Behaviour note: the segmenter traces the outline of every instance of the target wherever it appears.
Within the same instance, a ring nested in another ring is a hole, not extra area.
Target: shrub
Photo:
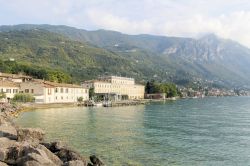
[[[5,99],[6,98],[6,94],[2,92],[0,94],[0,99]]]
[[[78,98],[77,99],[78,102],[83,102],[83,97],[80,97]]]
[[[15,94],[14,98],[12,100],[15,102],[34,102],[35,100],[34,96],[30,94],[20,93],[19,94]]]

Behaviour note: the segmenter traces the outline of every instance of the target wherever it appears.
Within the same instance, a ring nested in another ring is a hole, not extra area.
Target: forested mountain
[[[236,42],[229,40],[219,38],[212,34],[206,35],[199,39],[170,37],[147,35],[128,35],[117,32],[104,30],[88,31],[66,26],[40,25],[18,25],[14,26],[0,26],[0,57],[5,58],[13,57],[18,60],[29,63],[38,63],[38,65],[42,65],[63,70],[71,74],[76,80],[93,78],[102,74],[115,74],[134,77],[143,80],[155,79],[163,81],[173,81],[179,84],[183,84],[192,81],[210,82],[232,87],[239,86],[249,86],[250,82],[250,50]]]
[[[87,43],[70,40],[70,39],[61,35],[44,30],[34,29],[36,30],[27,30],[3,32],[0,33],[0,56],[2,60],[15,59],[16,62],[28,65],[31,65],[63,71],[70,74],[75,81],[80,81],[86,79],[91,79],[104,74],[112,74],[135,77],[141,79],[145,79],[149,76],[154,74],[154,68],[151,68],[149,64],[144,63],[140,64],[135,61],[118,54],[92,45]],[[144,68],[146,64],[148,67]]]

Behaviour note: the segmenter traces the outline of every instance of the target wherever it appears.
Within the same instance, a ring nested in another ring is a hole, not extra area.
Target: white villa
[[[144,99],[145,87],[144,85],[136,84],[134,78],[121,77],[113,76],[107,76],[105,77],[99,77],[99,79],[95,80],[86,81],[82,83],[82,86],[88,88],[94,88],[94,92],[95,94],[109,99],[110,100],[117,100],[136,99]]]
[[[35,98],[35,102],[38,103],[70,103],[77,102],[79,98],[82,98],[84,102],[85,101],[89,99],[89,92],[88,88],[85,88],[81,86],[73,84],[67,84],[57,83],[41,80],[36,80],[38,79],[27,82],[24,82],[20,83],[20,93],[27,93],[32,94]]]

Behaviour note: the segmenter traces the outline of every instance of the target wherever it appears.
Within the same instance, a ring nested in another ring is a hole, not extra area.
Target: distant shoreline
[[[21,103],[23,104],[18,104],[19,109],[14,113],[13,114],[14,117],[18,117],[19,114],[23,112],[31,111],[39,109],[43,109],[60,108],[83,107],[87,108],[87,106],[78,106],[78,103],[54,103],[46,104],[28,103]],[[202,99],[212,97],[220,98],[223,97],[250,97],[248,96],[206,96],[203,98],[194,98],[190,97],[184,98],[178,97],[174,99],[169,98],[163,99],[144,99],[140,100],[137,104],[134,105],[144,105],[152,103],[168,101],[175,101],[183,99]],[[130,101],[118,101],[119,104],[115,104],[111,107],[122,107],[131,106],[132,104],[131,105],[127,104],[123,104],[128,102]],[[132,103],[134,101],[132,100],[131,100]]]

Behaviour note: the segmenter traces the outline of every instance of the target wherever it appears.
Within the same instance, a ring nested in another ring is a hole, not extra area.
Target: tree
[[[145,89],[146,93],[150,94],[151,93],[165,93],[166,95],[166,97],[174,97],[178,95],[178,90],[175,84],[171,83],[157,83],[153,80],[152,80],[146,84]]]
[[[158,89],[156,82],[153,80],[149,81],[148,81],[145,87],[145,92],[148,94],[157,93],[157,89]]]
[[[77,97],[77,101],[81,103],[82,101],[83,103],[83,97],[79,97],[78,99]]]
[[[150,83],[149,80],[146,84],[145,89],[145,91],[148,95],[150,93],[151,85],[150,87]]]
[[[93,87],[89,89],[89,99],[92,99],[94,96],[94,88]]]

